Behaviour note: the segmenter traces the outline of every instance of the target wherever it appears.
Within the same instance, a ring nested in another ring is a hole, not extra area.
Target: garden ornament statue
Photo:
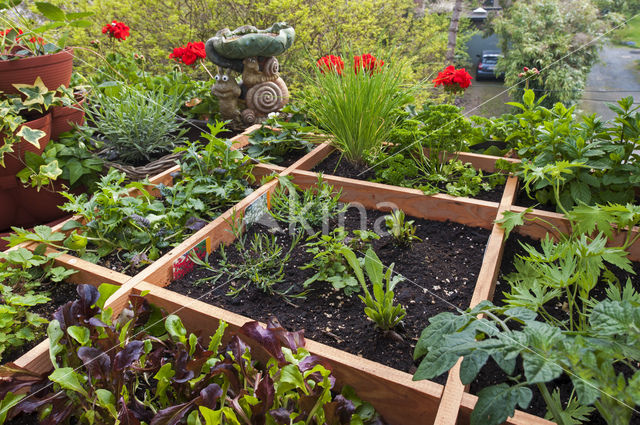
[[[286,84],[279,75],[279,64],[275,56],[282,54],[292,45],[295,37],[294,28],[284,23],[277,23],[262,31],[248,24],[231,31],[227,28],[221,30],[206,42],[205,48],[208,59],[218,66],[218,70],[212,92],[219,100],[220,113],[224,119],[231,121],[231,126],[236,130],[261,121],[270,113],[279,111],[289,100],[289,94]],[[238,83],[233,73],[242,74],[242,80]]]

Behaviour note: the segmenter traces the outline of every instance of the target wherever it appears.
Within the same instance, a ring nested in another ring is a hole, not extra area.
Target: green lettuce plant
[[[110,308],[104,308],[104,302],[115,288],[111,285],[101,285],[100,290],[88,285],[78,285],[79,299],[60,308],[48,328],[51,361],[55,369],[51,373],[37,374],[18,367],[4,366],[0,368],[1,375],[13,377],[0,383],[3,412],[0,423],[17,414],[37,412],[40,424],[74,421],[98,425],[146,423],[156,425],[186,423],[191,425],[246,424],[344,425],[380,423],[380,418],[371,405],[362,401],[350,387],[336,388],[330,365],[304,348],[305,342],[302,332],[287,332],[276,319],[270,319],[265,328],[257,322],[246,323],[235,332],[230,332],[223,320],[208,338],[188,332],[178,316],[166,314],[140,296],[131,296],[129,306],[116,318]],[[26,386],[43,389],[28,396],[20,389]],[[255,354],[259,349],[261,362]]]
[[[60,282],[76,272],[59,266],[54,266],[54,260],[62,253],[45,253],[44,245],[32,252],[22,247],[0,253],[0,295],[1,299],[0,308],[0,361],[3,354],[9,350],[18,348],[29,342],[34,341],[44,334],[43,325],[47,323],[47,319],[32,311],[34,307],[44,304],[52,300],[48,297],[48,292],[42,289],[43,283],[52,282]]]

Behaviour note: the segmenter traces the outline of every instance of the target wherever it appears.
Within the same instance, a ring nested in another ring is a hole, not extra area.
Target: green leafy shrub
[[[471,415],[471,425],[498,425],[514,414],[516,406],[526,410],[534,395],[529,387],[535,385],[540,391],[548,408],[547,418],[561,425],[570,425],[587,421],[593,405],[609,425],[630,425],[634,407],[640,405],[640,395],[637,390],[640,379],[640,371],[637,366],[640,358],[637,348],[640,343],[638,297],[636,292],[635,301],[608,298],[595,304],[588,314],[585,328],[578,334],[536,320],[536,313],[525,308],[496,307],[486,300],[461,314],[446,312],[429,319],[429,325],[422,333],[414,351],[414,359],[423,359],[414,375],[414,380],[431,379],[451,369],[460,357],[464,356],[460,370],[460,378],[463,384],[471,383],[489,359],[493,359],[509,377],[509,381],[483,388],[478,394],[479,399]],[[562,404],[558,387],[550,393],[547,386],[564,373],[570,378],[573,388],[567,404]],[[618,365],[628,367],[631,374],[626,376],[616,371]],[[516,360],[521,361],[524,374],[516,370]]]
[[[74,45],[88,45],[91,40],[103,38],[99,28],[113,19],[124,20],[131,28],[131,36],[124,42],[108,48],[126,54],[134,52],[144,55],[148,59],[147,67],[156,69],[169,67],[168,55],[174,47],[193,41],[205,41],[222,28],[234,29],[242,25],[250,24],[260,28],[266,28],[275,22],[286,21],[296,29],[296,41],[286,54],[279,57],[284,78],[290,86],[294,95],[301,84],[300,69],[311,65],[309,57],[318,58],[346,43],[355,51],[370,52],[390,46],[396,46],[397,54],[415,63],[412,74],[414,81],[426,78],[443,67],[447,41],[446,35],[449,19],[447,15],[429,14],[422,17],[414,15],[415,6],[412,0],[366,0],[355,2],[317,2],[306,0],[286,0],[275,3],[267,0],[151,0],[143,2],[131,2],[78,0],[71,5],[64,0],[54,2],[73,11],[91,11],[93,26],[82,31],[76,31],[72,40]],[[101,63],[94,55],[76,52],[92,66]]]
[[[632,202],[635,196],[634,187],[639,186],[640,157],[636,152],[640,135],[640,107],[634,107],[633,97],[629,97],[619,100],[616,105],[608,105],[616,114],[614,120],[604,123],[594,116],[575,117],[574,107],[568,108],[558,102],[550,110],[542,105],[541,98],[536,100],[533,91],[529,90],[524,93],[523,102],[510,102],[522,112],[508,118],[510,133],[506,140],[524,161],[514,168],[524,180],[524,187],[528,194],[540,202],[555,204],[558,211],[566,213],[571,207],[580,203],[591,204],[621,203]]]
[[[569,2],[557,0],[535,0],[527,2],[514,2],[495,22],[495,32],[499,35],[503,56],[498,62],[496,72],[505,72],[505,85],[511,88],[511,98],[520,98],[523,93],[523,84],[518,84],[522,79],[517,75],[522,72],[523,67],[536,68],[542,71],[540,78],[528,80],[530,88],[548,95],[544,102],[548,106],[560,102],[568,104],[578,101],[585,86],[586,78],[592,66],[598,59],[598,51],[602,42],[598,37],[607,29],[608,23],[598,15],[598,10],[590,0],[574,0]]]
[[[120,161],[131,164],[138,164],[144,162],[148,162],[172,151],[184,132],[175,118],[181,104],[181,98],[177,96],[171,96],[160,91],[142,92],[138,89],[122,86],[120,91],[112,96],[99,94],[92,98],[92,104],[87,110],[87,115],[98,133],[104,137],[105,147],[115,154]]]
[[[371,405],[359,399],[351,387],[335,388],[331,371],[323,361],[304,348],[305,342],[302,332],[287,332],[276,319],[270,319],[266,328],[256,322],[246,323],[234,333],[227,332],[227,325],[223,320],[209,339],[189,333],[177,315],[168,315],[139,296],[131,296],[129,305],[119,317],[114,317],[111,308],[103,309],[106,297],[90,285],[79,285],[79,299],[62,307],[55,316],[48,329],[53,372],[39,375],[18,367],[3,367],[2,373],[15,379],[2,382],[3,406],[12,415],[38,410],[39,423],[75,421],[84,421],[88,416],[94,424],[128,423],[217,425],[223,423],[296,423],[348,425],[354,423],[366,425],[380,423],[380,418]],[[27,397],[21,390],[25,380],[36,388],[43,388]],[[266,355],[258,360],[249,344]],[[111,288],[101,286],[101,291],[106,295]]]

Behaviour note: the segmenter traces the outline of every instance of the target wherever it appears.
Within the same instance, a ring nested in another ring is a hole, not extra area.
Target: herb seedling
[[[352,238],[344,228],[340,227],[333,230],[330,234],[324,235],[319,233],[307,239],[306,251],[314,255],[313,259],[300,268],[303,269],[313,269],[317,272],[304,282],[302,286],[307,287],[316,281],[325,281],[331,283],[335,289],[343,290],[346,295],[350,295],[360,290],[358,282],[350,272],[347,261],[342,253],[342,248],[349,247],[354,250],[362,250],[369,246],[372,240],[379,239],[379,235],[370,231],[355,231]]]
[[[346,210],[347,206],[339,203],[341,191],[335,192],[332,186],[323,181],[322,174],[318,174],[317,186],[300,192],[297,186],[291,182],[290,177],[279,177],[279,185],[275,190],[271,198],[270,214],[278,221],[289,224],[290,232],[297,229],[308,230],[316,228],[338,214]]]
[[[346,247],[342,247],[341,253],[347,260],[358,280],[365,296],[359,295],[360,299],[365,303],[365,314],[382,330],[386,332],[391,332],[401,321],[406,315],[406,310],[400,305],[394,305],[394,294],[393,290],[398,283],[405,279],[399,274],[393,275],[394,263],[388,267],[386,272],[383,272],[383,264],[373,250],[370,248],[366,251],[364,259],[364,269],[372,285],[373,291],[373,296],[367,287],[362,267],[354,252]],[[393,334],[396,338],[403,339],[394,332]]]
[[[411,245],[415,241],[422,241],[419,237],[415,236],[416,228],[413,220],[405,221],[405,213],[401,210],[397,209],[392,211],[389,215],[385,216],[385,223],[387,228],[397,245],[406,247]]]

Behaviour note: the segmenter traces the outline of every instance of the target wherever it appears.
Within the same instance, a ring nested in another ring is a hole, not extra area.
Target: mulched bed
[[[28,311],[38,314],[42,317],[50,320],[54,312],[61,306],[70,301],[77,299],[76,285],[62,282],[58,283],[50,282],[42,282],[38,291],[43,292],[47,291],[51,300],[48,303],[35,306]],[[5,363],[14,361],[26,353],[43,340],[46,336],[46,323],[39,329],[41,333],[40,337],[19,347],[6,350],[3,355],[2,363]]]
[[[326,158],[312,169],[311,171],[348,178],[371,181],[374,181],[376,177],[376,168],[368,169],[368,166],[358,166],[351,163],[342,158],[340,151],[334,151]],[[482,192],[471,198],[500,203],[504,190],[505,185],[500,185],[489,191]]]
[[[495,305],[503,305],[503,292],[510,292],[510,286],[504,278],[507,274],[515,272],[514,260],[518,254],[526,254],[519,242],[531,245],[540,250],[540,241],[528,237],[512,233],[506,243],[500,272],[496,286],[494,301]],[[507,376],[491,358],[478,375],[477,379],[470,385],[470,392],[476,394],[484,387],[508,381]],[[532,385],[533,399],[529,407],[523,411],[542,417],[546,414],[547,408],[543,398],[537,387]],[[573,388],[573,384],[565,374],[546,386],[551,393],[556,386],[560,391],[562,399],[566,402]],[[635,289],[640,291],[640,263],[634,261],[633,268],[637,275],[629,274],[619,269],[611,267],[612,270],[624,285],[628,276],[630,278]],[[557,318],[567,318],[566,314],[562,309],[562,302],[552,301],[553,305],[545,306],[551,315]],[[606,296],[604,285],[594,287],[589,296],[598,300],[603,300]],[[598,412],[594,410],[588,423],[594,425],[607,425]],[[640,415],[636,413],[631,420],[631,424],[640,424]],[[519,373],[523,373],[522,365],[520,358],[517,367]]]
[[[398,332],[403,338],[401,342],[379,332],[365,316],[362,303],[356,295],[348,297],[327,283],[314,283],[306,299],[294,299],[295,307],[285,302],[278,296],[269,296],[251,286],[235,298],[226,296],[230,284],[224,284],[224,277],[214,287],[206,282],[194,287],[193,282],[213,273],[203,269],[197,269],[185,277],[172,283],[168,288],[172,290],[251,318],[263,321],[274,315],[289,330],[305,329],[306,337],[410,373],[416,370],[412,355],[417,339],[429,318],[441,312],[467,308],[473,292],[489,234],[489,230],[469,227],[455,223],[445,223],[412,218],[417,226],[417,235],[423,240],[406,249],[396,248],[389,235],[374,242],[373,247],[384,265],[396,264],[394,270],[409,279],[398,284],[395,290],[396,300],[407,309],[404,325]],[[311,257],[300,244],[292,253],[292,259],[285,269],[285,281],[279,285],[283,289],[295,284],[294,293],[302,291],[301,283],[315,273],[311,270],[299,270]],[[360,229],[360,214],[353,208],[347,212],[344,227],[349,230]],[[366,229],[374,229],[374,223],[387,213],[367,210]],[[248,230],[249,241],[254,233],[268,231],[265,226],[255,225]],[[292,239],[286,234],[278,238],[286,253]],[[239,256],[235,248],[227,248],[229,261],[237,261]],[[219,253],[213,253],[209,262],[215,266],[219,260]],[[439,382],[444,383],[447,376],[442,376]]]

